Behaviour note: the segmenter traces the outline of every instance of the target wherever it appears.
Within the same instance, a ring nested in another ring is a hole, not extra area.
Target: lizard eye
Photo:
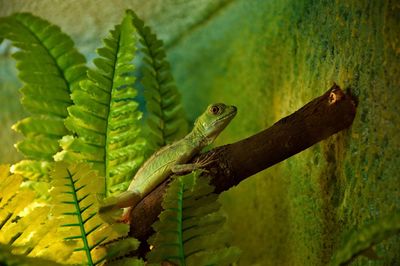
[[[214,105],[215,106],[211,106],[210,109],[210,113],[214,114],[215,115],[219,113],[220,109],[218,106]]]

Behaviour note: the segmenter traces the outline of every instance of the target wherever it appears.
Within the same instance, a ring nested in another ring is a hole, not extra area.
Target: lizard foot
[[[116,223],[126,224],[130,224],[130,222],[129,218],[122,217],[118,219],[117,218]]]
[[[131,209],[129,207],[129,210],[124,210],[123,215],[118,219],[115,221],[118,223],[130,224]]]
[[[212,154],[208,154],[203,158],[201,160],[197,159],[194,163],[186,164],[182,164],[174,165],[171,167],[171,171],[175,174],[180,175],[187,174],[195,170],[199,170],[205,172],[210,172],[207,170],[202,168],[216,161],[214,158],[215,158],[215,154],[213,152]]]
[[[201,159],[197,158],[194,163],[196,166],[196,168],[202,168],[216,161],[215,156],[216,158],[215,153],[211,152],[207,154],[206,155],[205,157]],[[208,170],[202,169],[201,170],[208,172]]]

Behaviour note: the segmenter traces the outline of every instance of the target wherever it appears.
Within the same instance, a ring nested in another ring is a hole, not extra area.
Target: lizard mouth
[[[237,108],[234,106],[232,106],[232,110],[230,112],[214,121],[213,125],[214,125],[221,122],[222,121],[229,121],[235,116],[237,112]]]

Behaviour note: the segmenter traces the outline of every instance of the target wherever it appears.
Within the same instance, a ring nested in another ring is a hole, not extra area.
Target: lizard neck
[[[211,139],[205,136],[204,135],[201,131],[201,130],[194,128],[187,136],[186,134],[185,140],[195,149],[199,151],[203,149],[205,146],[209,145],[212,141]]]

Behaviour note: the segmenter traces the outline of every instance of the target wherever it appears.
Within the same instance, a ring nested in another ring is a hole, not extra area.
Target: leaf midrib
[[[82,218],[81,211],[78,198],[74,180],[73,181],[73,176],[69,170],[70,169],[67,169],[68,177],[70,181],[71,186],[74,205],[75,207],[79,225],[81,233],[81,237],[83,242],[84,247],[83,248],[85,251],[88,261],[88,265],[92,266],[93,264],[94,266],[93,261],[91,255],[88,241],[86,235],[86,231],[84,226],[84,222]]]
[[[113,62],[112,73],[112,81],[110,90],[111,92],[109,104],[109,108],[107,116],[106,128],[106,132],[105,139],[106,137],[105,146],[104,160],[105,166],[105,193],[108,194],[109,192],[108,186],[108,182],[110,179],[109,172],[109,160],[108,156],[109,146],[110,145],[109,140],[110,129],[109,125],[111,121],[111,106],[113,101],[114,95],[114,86],[115,82],[116,66],[118,65],[118,61],[120,58],[119,52],[121,47],[122,25],[121,23],[118,31],[115,32],[118,32],[118,38],[116,52],[116,58]]]

